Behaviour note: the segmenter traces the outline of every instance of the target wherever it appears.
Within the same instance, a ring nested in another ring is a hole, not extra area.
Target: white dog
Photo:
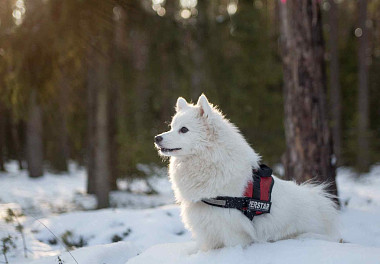
[[[274,241],[293,237],[307,233],[319,234],[333,239],[338,238],[337,225],[337,211],[334,203],[321,185],[304,184],[300,186],[291,181],[285,181],[273,176],[275,182],[272,192],[272,204],[270,213],[256,216],[250,221],[240,210],[214,207],[200,200],[220,196],[242,197],[247,184],[252,178],[252,168],[259,168],[260,157],[249,145],[236,127],[232,124],[214,107],[209,103],[206,97],[202,93],[196,105],[188,104],[184,98],[178,98],[176,106],[176,112],[171,124],[171,130],[155,137],[156,146],[159,150],[161,155],[170,156],[169,174],[176,199],[181,205],[182,218],[185,225],[192,233],[200,249],[205,250],[237,245],[247,245],[254,242]]]

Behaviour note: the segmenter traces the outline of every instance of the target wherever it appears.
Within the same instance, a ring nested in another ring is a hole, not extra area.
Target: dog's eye
[[[188,128],[184,127],[183,127],[178,131],[181,133],[185,133],[189,131]]]

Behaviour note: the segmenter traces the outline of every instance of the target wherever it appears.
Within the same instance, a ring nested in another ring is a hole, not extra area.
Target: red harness
[[[272,172],[272,170],[268,167],[266,165],[262,164],[258,170],[254,170],[253,173],[253,181],[249,181],[244,194],[245,197],[252,198],[262,201],[270,202],[271,200],[271,194],[274,183],[274,180],[272,176],[271,178]],[[263,213],[264,212],[259,211],[255,211],[255,215],[259,215]],[[255,189],[254,186],[254,181],[255,183]]]
[[[252,181],[249,181],[244,193],[244,197],[239,197],[219,196],[215,198],[202,199],[203,202],[209,205],[224,208],[234,208],[239,210],[251,220],[252,220],[255,215],[259,215],[265,213],[270,213],[271,203],[271,194],[274,183],[274,180],[272,176],[272,171],[267,165],[261,164],[259,169],[253,170]]]

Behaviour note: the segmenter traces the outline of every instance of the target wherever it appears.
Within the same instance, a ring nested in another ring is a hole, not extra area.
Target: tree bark
[[[163,107],[161,108],[160,117],[162,123],[168,122],[166,121],[170,119],[170,111],[168,107],[165,106],[170,105],[170,91],[173,91],[173,74],[172,64],[170,64],[170,55],[166,45],[162,45],[160,54],[161,70],[162,71],[160,81],[160,91],[161,103]]]
[[[96,126],[95,122],[96,112],[96,73],[93,58],[94,54],[94,50],[90,47],[87,54],[87,109],[87,194],[95,194],[95,185],[96,187],[95,178],[95,132]]]
[[[108,54],[103,54],[101,50],[95,49],[95,46],[92,46],[90,51],[88,75],[88,123],[88,192],[96,195],[98,204],[98,208],[105,208],[109,206],[110,178],[110,171],[109,116],[109,90],[110,84],[109,67],[110,67]]]
[[[338,9],[337,5],[334,0],[329,0],[330,8],[328,12],[328,19],[330,31],[329,34],[330,61],[330,104],[332,127],[333,144],[334,148],[334,152],[336,159],[336,165],[342,165],[341,144],[341,137],[342,139],[341,130],[342,125],[341,104],[341,89],[339,77],[340,72],[339,65],[338,37]]]
[[[28,172],[30,177],[34,178],[39,177],[43,175],[43,156],[42,121],[42,117],[41,108],[37,101],[37,93],[35,89],[33,89],[30,96],[29,103],[29,114],[27,122],[27,131],[26,135],[27,147],[27,158]]]
[[[114,48],[112,52],[113,74],[112,83],[109,90],[109,101],[113,103],[108,104],[109,126],[109,141],[110,149],[109,153],[110,167],[109,181],[111,190],[117,190],[117,180],[120,174],[119,167],[119,144],[117,139],[118,133],[118,119],[120,116],[120,109],[119,105],[121,93],[120,92],[124,85],[123,79],[124,71],[124,63],[128,54],[128,45],[127,36],[129,31],[127,29],[127,13],[124,7],[120,5],[116,5],[114,9]]]
[[[132,59],[133,67],[135,71],[135,107],[134,105],[135,112],[134,116],[135,122],[136,140],[141,143],[144,139],[145,134],[143,133],[144,129],[145,122],[144,118],[147,112],[148,104],[147,106],[147,101],[149,89],[148,90],[149,81],[146,77],[147,73],[147,69],[149,56],[148,51],[149,53],[148,33],[138,28],[134,30],[134,34],[130,41],[131,45],[131,49],[133,50]]]
[[[5,165],[4,167],[5,159],[5,138],[6,134],[5,127],[5,109],[0,101],[0,171],[5,171]]]
[[[117,122],[118,102],[119,94],[118,87],[114,85],[111,85],[109,93],[109,102],[113,102],[108,104],[108,117],[109,127],[108,131],[109,149],[109,164],[110,168],[109,175],[109,180],[110,190],[118,190],[117,183],[117,179],[119,175],[118,164],[119,145],[117,139]]]
[[[67,108],[69,84],[68,85],[67,75],[65,72],[64,66],[61,66],[58,87],[58,114],[59,120],[58,120],[56,135],[58,143],[57,146],[57,152],[54,156],[52,160],[52,166],[56,171],[60,172],[64,172],[68,171],[69,149],[68,135],[67,120]]]
[[[110,179],[111,170],[110,159],[110,135],[109,106],[110,102],[111,74],[112,45],[109,41],[113,36],[113,30],[108,27],[108,21],[103,21],[98,15],[100,10],[111,15],[113,6],[103,1],[96,1],[89,6],[89,10],[91,18],[91,23],[88,30],[90,42],[88,49],[88,81],[89,117],[89,139],[90,146],[89,155],[89,181],[93,181],[94,193],[97,199],[97,208],[104,208],[109,207]]]
[[[196,18],[196,23],[192,33],[194,36],[190,43],[191,47],[191,55],[193,63],[193,68],[191,78],[191,82],[192,92],[191,94],[193,99],[196,100],[204,90],[206,86],[206,63],[207,65],[206,56],[207,43],[208,29],[208,23],[207,10],[210,3],[209,1],[198,1],[197,10],[198,8],[198,14]]]
[[[358,75],[359,79],[358,96],[358,144],[357,167],[360,172],[367,172],[369,169],[370,160],[369,147],[369,135],[368,131],[369,123],[369,111],[368,104],[369,106],[368,93],[368,62],[369,58],[368,53],[369,49],[368,40],[368,32],[366,24],[367,18],[367,0],[358,0],[359,20],[359,25],[358,29],[361,30],[361,37],[359,34],[358,63],[359,70]]]
[[[105,73],[99,73],[103,75],[99,80],[102,85],[98,86],[96,100],[97,107],[96,116],[96,130],[95,141],[96,139],[95,148],[95,180],[96,184],[95,191],[97,197],[98,203],[98,208],[105,208],[109,206],[109,198],[110,186],[109,177],[110,173],[109,148],[108,111],[108,92],[107,85],[104,85],[107,77]],[[99,66],[105,71],[107,69]]]
[[[326,113],[326,81],[324,61],[324,44],[323,39],[320,7],[319,0],[287,1],[279,0],[281,47],[283,63],[284,87],[285,132],[287,148],[286,152],[285,175],[286,179],[294,179],[300,183],[311,179],[331,183],[328,191],[333,194],[337,194],[335,179],[335,166],[332,161],[333,155],[333,146]]]
[[[169,107],[166,106],[171,104],[171,97],[175,90],[176,84],[177,83],[175,78],[176,76],[175,70],[176,64],[176,55],[173,49],[176,49],[177,41],[177,37],[169,37],[160,43],[158,51],[160,55],[159,59],[161,64],[160,71],[160,92],[159,94],[162,107],[160,113],[160,119],[162,124],[166,122],[170,119],[171,112]],[[173,32],[170,34],[175,34],[177,25],[173,22],[170,18],[175,16],[175,13],[178,9],[178,2],[174,1],[167,1],[165,6],[166,10],[166,18],[163,24],[162,30],[162,34],[166,34],[166,32]]]
[[[22,143],[21,143],[19,130],[22,130],[22,126],[15,121],[14,118],[15,117],[11,117],[10,123],[11,127],[11,133],[12,141],[14,145],[16,160],[17,158],[19,170],[22,170],[23,168],[23,163],[22,165],[23,157],[23,152]]]

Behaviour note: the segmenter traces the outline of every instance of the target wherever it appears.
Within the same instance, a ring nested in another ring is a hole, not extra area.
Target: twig
[[[65,245],[64,244],[61,240],[61,239],[56,236],[47,226],[38,219],[36,217],[32,216],[30,217],[32,217],[47,229],[57,240],[66,250],[77,264],[79,264],[78,262],[71,253],[68,247]]]
[[[5,259],[5,263],[8,264],[9,264],[6,254],[7,253],[3,253]]]

